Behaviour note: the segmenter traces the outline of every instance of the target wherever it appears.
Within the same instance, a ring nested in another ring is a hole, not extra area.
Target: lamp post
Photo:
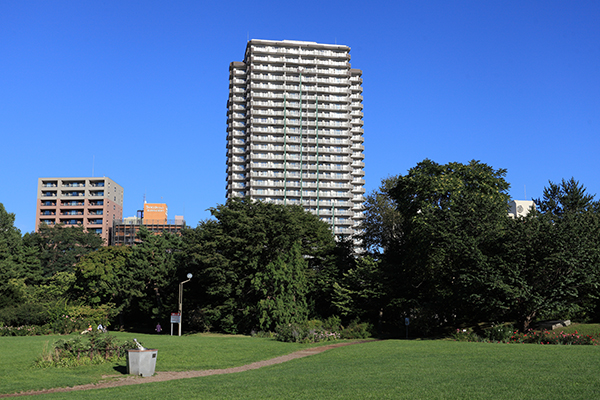
[[[182,312],[183,292],[183,284],[188,282],[192,279],[192,274],[188,272],[187,277],[188,279],[184,281],[179,284],[179,316],[180,320],[179,325],[179,336],[181,336],[182,328],[182,320],[183,320],[182,316]]]

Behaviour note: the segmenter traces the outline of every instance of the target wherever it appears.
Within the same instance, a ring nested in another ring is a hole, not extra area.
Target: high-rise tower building
[[[301,205],[331,225],[336,235],[348,235],[353,233],[363,218],[364,185],[362,87],[361,70],[351,68],[349,46],[297,41],[250,40],[247,45],[244,62],[231,62],[227,122],[227,198],[248,196],[252,199],[277,203]]]

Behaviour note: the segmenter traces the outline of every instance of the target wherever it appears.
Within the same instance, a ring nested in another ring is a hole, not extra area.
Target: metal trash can
[[[140,350],[132,349],[128,350],[127,359],[128,374],[137,375],[144,377],[152,376],[155,372],[157,353],[158,349],[152,349]]]

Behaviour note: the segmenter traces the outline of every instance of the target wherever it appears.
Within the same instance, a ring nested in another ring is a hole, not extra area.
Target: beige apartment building
[[[38,178],[36,225],[36,232],[39,228],[40,224],[74,226],[83,226],[86,230],[99,234],[104,240],[105,244],[109,245],[110,232],[114,219],[122,219],[123,207],[123,188],[111,179],[104,177],[91,177],[87,178]]]
[[[349,46],[297,41],[250,40],[247,44],[244,61],[230,63],[229,96],[227,107],[227,198],[248,196],[253,199],[281,204],[296,204],[313,213],[331,225],[336,236],[353,234],[363,218],[364,186],[362,70],[351,68]]]

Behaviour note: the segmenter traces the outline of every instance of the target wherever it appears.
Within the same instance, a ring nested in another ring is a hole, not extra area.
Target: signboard
[[[410,323],[410,321],[408,317],[406,318],[405,319],[405,324],[407,327]]]
[[[171,324],[176,323],[178,323],[178,325],[181,321],[181,314],[179,313],[171,313]]]

